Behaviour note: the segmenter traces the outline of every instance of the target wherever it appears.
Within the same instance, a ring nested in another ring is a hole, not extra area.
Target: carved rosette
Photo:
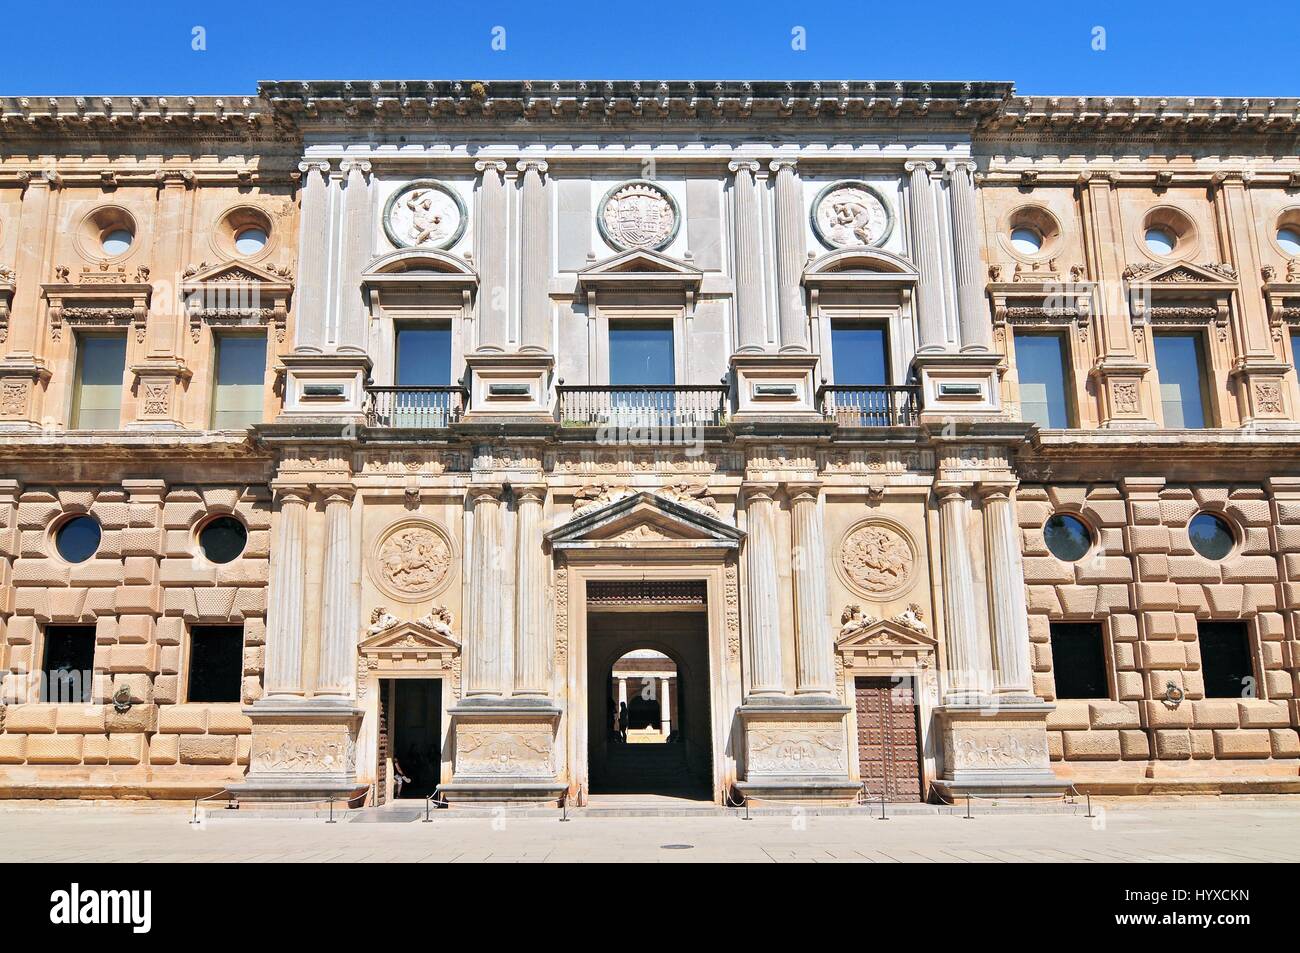
[[[836,566],[841,578],[849,588],[871,598],[885,600],[909,588],[915,580],[916,551],[906,533],[895,524],[876,519],[859,522],[842,538],[836,560]]]
[[[371,577],[379,587],[394,598],[408,602],[419,602],[436,594],[446,588],[454,574],[455,548],[448,534],[437,523],[421,518],[412,518],[397,521],[381,535],[374,546],[368,566]]]

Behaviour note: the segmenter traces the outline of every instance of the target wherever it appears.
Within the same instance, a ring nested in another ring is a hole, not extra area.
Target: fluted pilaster
[[[322,586],[322,614],[317,693],[325,695],[351,695],[355,684],[355,668],[357,635],[360,623],[353,581],[355,575],[352,552],[351,506],[355,490],[348,487],[330,489],[325,499],[325,547]]]
[[[962,351],[987,352],[992,348],[991,318],[984,294],[983,268],[980,253],[980,224],[974,180],[975,163],[963,161],[951,164],[951,192],[959,325]]]
[[[268,594],[268,614],[265,682],[267,696],[299,696],[304,693],[302,661],[303,655],[306,562],[306,522],[310,491],[305,488],[283,488],[278,491],[280,507],[274,550],[276,558],[271,561],[272,572]]]
[[[542,513],[546,486],[517,487],[516,603],[514,695],[548,695],[550,651],[549,638],[552,628],[546,612],[547,559],[542,547]]]
[[[299,275],[296,292],[298,320],[294,322],[294,340],[297,348],[323,348],[328,310],[327,295],[331,283],[328,279],[330,260],[328,249],[331,224],[329,207],[330,165],[327,161],[301,162],[298,167],[302,176],[301,191]]]
[[[980,694],[981,682],[986,683],[991,666],[987,641],[981,636],[975,598],[973,568],[968,544],[967,523],[971,511],[965,488],[958,486],[941,486],[936,488],[940,503],[940,535],[947,656],[948,663],[946,693],[950,696],[974,696]]]
[[[945,350],[947,337],[944,323],[942,297],[942,275],[935,209],[934,185],[930,176],[937,168],[933,161],[913,161],[906,162],[905,167],[910,176],[909,199],[913,253],[918,272],[918,293],[915,307],[918,313],[920,352]]]
[[[508,338],[507,249],[507,194],[503,178],[508,164],[502,160],[483,160],[475,163],[475,169],[482,175],[481,186],[482,194],[479,231],[479,252],[477,262],[479,273],[479,314],[477,330],[477,350],[497,352],[504,351]]]
[[[818,503],[819,484],[791,485],[794,570],[795,623],[796,629],[796,693],[831,693],[834,689],[834,646],[828,622],[827,584],[823,519]]]
[[[736,305],[738,332],[738,352],[753,352],[762,351],[766,342],[765,317],[765,301],[763,292],[761,215],[757,188],[754,177],[760,166],[756,161],[739,160],[730,162],[728,168],[734,175],[733,190],[734,194],[735,238]]]
[[[1018,529],[1015,517],[1012,486],[994,485],[983,489],[987,558],[989,569],[990,612],[996,673],[996,691],[1001,694],[1029,695],[1032,682],[1025,588]]]
[[[473,488],[470,495],[473,512],[472,544],[463,652],[465,657],[466,695],[503,695],[507,688],[503,679],[505,657],[503,642],[505,631],[501,623],[502,504],[499,486]]]
[[[776,159],[768,166],[775,175],[775,186],[779,327],[781,352],[804,352],[808,350],[807,320],[804,309],[800,282],[803,268],[807,259],[802,184],[793,159]]]
[[[344,175],[342,193],[344,202],[343,233],[338,240],[343,251],[343,274],[358,274],[365,268],[373,254],[374,206],[370,190],[372,166],[368,160],[346,159],[340,163],[340,170]],[[334,304],[337,316],[333,333],[333,343],[338,347],[367,348],[369,317],[356,301],[356,289],[347,282],[339,282],[335,293],[337,300]]]
[[[54,203],[52,192],[60,186],[61,178],[54,172],[33,173],[19,172],[18,177],[24,188],[19,220],[9,225],[8,230],[22,236],[23,240],[18,242],[13,263],[17,278],[9,321],[7,350],[10,355],[22,355],[30,361],[40,339],[39,326],[41,283],[46,280],[47,264],[45,258],[49,230],[54,227],[50,214],[50,206]]]
[[[777,547],[776,530],[776,486],[767,484],[753,484],[745,488],[747,522],[746,557],[751,694],[781,694],[783,685],[780,633],[779,583],[776,560]]]
[[[548,168],[547,162],[538,160],[523,160],[516,164],[522,176],[522,239],[520,272],[522,292],[521,323],[521,351],[544,353],[550,351],[551,335],[548,253],[549,245],[548,210],[543,178]]]

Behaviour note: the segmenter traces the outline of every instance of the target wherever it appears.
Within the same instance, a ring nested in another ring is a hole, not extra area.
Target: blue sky
[[[645,2],[467,2],[366,0],[244,3],[138,0],[124,7],[82,0],[62,0],[55,13],[30,19],[6,40],[0,62],[0,94],[251,93],[258,79],[362,78],[914,79],[990,79],[1015,81],[1021,93],[1300,96],[1296,63],[1300,32],[1294,4],[1262,0],[1248,4],[1105,2],[1069,4],[1045,0],[1012,4],[884,2]],[[192,50],[193,28],[205,28],[206,51]],[[806,50],[791,49],[795,27],[805,29]],[[504,29],[505,50],[491,48],[495,27]],[[1096,27],[1104,28],[1105,50],[1093,50]]]

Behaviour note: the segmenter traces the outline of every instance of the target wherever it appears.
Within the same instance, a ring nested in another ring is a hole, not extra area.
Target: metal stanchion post
[[[1084,817],[1090,818],[1094,817],[1091,806],[1091,797],[1090,793],[1086,794],[1087,804],[1087,812]]]
[[[334,819],[333,813],[334,803],[334,798],[331,796],[329,799],[329,817],[326,824],[333,824],[337,822]]]
[[[882,789],[880,800],[881,812],[879,820],[889,820],[886,815],[886,800],[885,793]]]
[[[964,819],[973,819],[971,812],[971,798],[968,793],[966,800],[966,813]]]

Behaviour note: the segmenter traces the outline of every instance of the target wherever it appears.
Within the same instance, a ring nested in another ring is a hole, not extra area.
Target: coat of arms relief
[[[668,192],[656,184],[646,181],[633,181],[617,186],[606,195],[598,211],[598,224],[602,235],[610,245],[620,251],[638,248],[660,250],[670,243],[677,231],[679,222],[676,204]]]

